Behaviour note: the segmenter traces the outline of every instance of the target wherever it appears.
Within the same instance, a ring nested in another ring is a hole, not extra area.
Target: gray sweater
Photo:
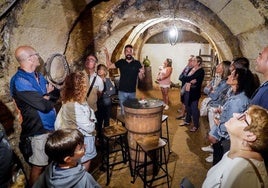
[[[33,188],[99,188],[101,187],[88,172],[86,172],[84,167],[80,164],[79,164],[75,167],[67,169],[62,169],[58,167],[56,163],[52,162],[40,176],[36,183],[34,184]]]

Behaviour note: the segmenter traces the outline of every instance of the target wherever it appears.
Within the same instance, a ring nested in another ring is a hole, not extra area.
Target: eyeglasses
[[[247,125],[248,127],[249,125],[249,124],[246,118],[246,116],[247,112],[243,112],[245,113],[240,114],[235,118],[240,121],[244,121]]]
[[[39,53],[35,53],[30,55],[29,56],[29,57],[36,56],[40,57],[39,56]]]
[[[39,53],[32,53],[34,54],[30,54],[30,55],[24,59],[27,59],[33,56],[37,56],[39,59]]]

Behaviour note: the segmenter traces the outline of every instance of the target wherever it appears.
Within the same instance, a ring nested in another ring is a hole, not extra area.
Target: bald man
[[[268,46],[266,47],[265,47],[259,55],[256,60],[255,67],[256,72],[257,72],[263,75],[265,81],[261,85],[255,92],[251,98],[251,104],[253,104],[261,106],[267,109],[268,109],[268,70]]]
[[[21,113],[23,120],[21,125],[22,129],[20,137],[20,149],[26,161],[30,163],[31,167],[30,180],[29,179],[30,188],[42,172],[45,166],[48,165],[48,158],[44,151],[44,146],[49,132],[54,131],[54,123],[56,116],[56,112],[54,108],[54,102],[50,101],[51,93],[54,89],[54,87],[50,85],[41,73],[36,72],[36,68],[40,66],[39,55],[34,48],[27,46],[19,46],[15,52],[15,56],[20,66],[18,70],[11,80],[10,85],[10,89],[11,95],[14,99]],[[26,146],[32,146],[30,148]]]

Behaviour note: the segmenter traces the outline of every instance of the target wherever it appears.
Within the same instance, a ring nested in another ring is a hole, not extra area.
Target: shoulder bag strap
[[[256,166],[255,165],[250,159],[244,158],[246,160],[250,163],[254,170],[258,178],[261,185],[261,188],[264,188],[264,183],[262,178]]]
[[[87,96],[88,97],[92,89],[95,82],[97,76],[95,76],[92,82],[88,91]]]

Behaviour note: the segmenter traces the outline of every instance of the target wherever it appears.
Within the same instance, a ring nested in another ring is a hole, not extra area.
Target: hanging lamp
[[[179,36],[178,30],[175,24],[175,10],[176,6],[174,6],[174,1],[173,3],[173,24],[168,28],[168,32],[167,34],[168,40],[169,42],[172,46],[176,44]],[[170,15],[171,13],[171,7],[170,9]],[[170,3],[169,6],[170,8]]]
[[[174,25],[170,26],[168,30],[168,40],[169,42],[172,46],[176,44],[178,39],[178,30],[176,26],[175,27],[175,23]]]

